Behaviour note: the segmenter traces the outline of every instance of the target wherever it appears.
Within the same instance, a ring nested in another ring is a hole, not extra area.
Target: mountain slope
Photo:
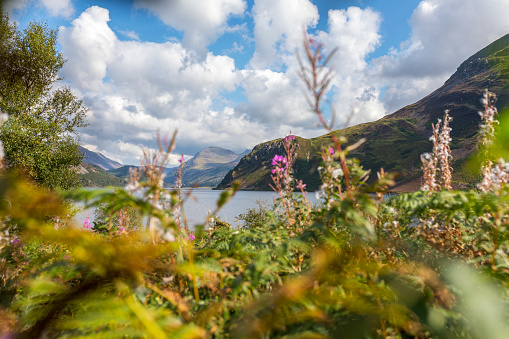
[[[509,102],[509,33],[475,54],[460,65],[455,73],[446,81],[444,85],[423,99],[377,121],[358,125],[334,132],[347,138],[348,142],[355,142],[364,137],[368,141],[351,153],[352,157],[358,158],[363,167],[372,171],[371,178],[376,178],[376,173],[382,167],[387,171],[397,172],[399,176],[395,191],[410,191],[420,188],[421,169],[420,154],[431,151],[432,144],[429,140],[431,133],[431,124],[443,116],[444,110],[449,109],[452,117],[452,142],[451,147],[454,160],[453,165],[455,170],[453,177],[456,187],[470,186],[476,178],[464,165],[464,160],[476,147],[480,118],[477,112],[483,108],[480,101],[485,88],[497,94],[499,111],[508,106]],[[230,187],[234,180],[239,180],[241,189],[270,190],[270,179],[271,161],[275,154],[283,154],[282,138],[257,145],[250,154],[244,157],[234,169],[230,171],[216,188],[223,189]],[[320,183],[316,169],[320,162],[319,153],[322,147],[331,145],[331,136],[325,135],[320,137],[311,139],[295,138],[298,145],[297,159],[294,165],[296,179],[304,180],[309,190],[317,189]]]
[[[218,147],[209,147],[199,152],[192,158],[184,163],[183,186],[190,186],[197,185],[201,187],[216,187],[219,183],[230,170],[235,167],[243,156],[248,153],[248,151],[238,154],[228,150]],[[175,168],[166,177],[165,182],[173,185],[175,182]]]
[[[94,152],[80,146],[80,150],[84,155],[83,163],[95,165],[101,168],[106,171],[109,170],[118,168],[122,166],[122,164],[108,158],[100,153]]]
[[[99,187],[112,186],[121,187],[126,185],[126,181],[124,179],[118,178],[113,175],[108,173],[98,166],[82,162],[78,170],[78,178],[80,182],[81,186],[88,187]]]

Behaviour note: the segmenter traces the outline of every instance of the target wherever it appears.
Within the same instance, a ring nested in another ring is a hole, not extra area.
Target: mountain
[[[184,163],[183,186],[190,186],[197,185],[201,187],[213,187],[217,186],[227,173],[238,164],[241,158],[250,151],[245,151],[239,154],[233,152],[219,147],[209,147],[199,152],[192,158]],[[176,179],[175,174],[176,169],[169,169],[165,182],[173,185]]]
[[[110,174],[115,176],[116,177],[121,178],[126,180],[129,179],[129,172],[130,168],[137,168],[138,166],[129,165],[125,165],[123,166],[111,169],[110,168],[107,172]]]
[[[112,186],[121,187],[126,185],[126,180],[118,178],[113,175],[108,173],[103,169],[95,165],[82,162],[78,170],[78,178],[82,186],[87,187],[99,187]]]
[[[509,33],[464,61],[443,86],[424,98],[393,113],[377,121],[354,126],[333,132],[338,136],[344,136],[351,144],[364,137],[368,140],[353,152],[350,157],[357,157],[364,168],[371,170],[371,179],[376,178],[376,173],[381,168],[398,174],[397,183],[393,190],[399,192],[416,190],[420,187],[422,174],[420,157],[422,153],[431,151],[432,145],[429,139],[432,132],[431,124],[443,117],[444,110],[449,109],[449,113],[453,120],[450,125],[452,141],[451,146],[454,170],[453,175],[454,186],[458,188],[471,186],[479,176],[466,165],[466,158],[475,153],[477,143],[480,119],[478,112],[483,109],[480,101],[483,91],[487,88],[498,95],[497,107],[500,111],[509,106]],[[281,139],[260,143],[230,171],[216,188],[223,189],[230,187],[234,180],[239,180],[241,189],[260,190],[270,190],[271,179],[270,174],[272,157],[277,154],[284,154]],[[308,190],[316,190],[321,183],[316,169],[321,161],[319,154],[322,147],[327,147],[332,143],[330,134],[311,139],[296,138],[297,146],[297,158],[294,165],[295,177],[306,182]]]
[[[95,165],[101,168],[106,171],[109,170],[118,168],[123,165],[108,158],[100,153],[94,152],[80,146],[80,150],[84,155],[83,163]]]

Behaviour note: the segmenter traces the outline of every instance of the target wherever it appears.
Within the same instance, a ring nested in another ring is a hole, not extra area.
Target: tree
[[[9,115],[9,119],[0,129],[0,139],[4,145],[7,166],[21,170],[38,184],[47,187],[68,189],[78,184],[75,168],[81,164],[83,156],[79,150],[79,139],[76,128],[86,126],[85,117],[88,110],[68,87],[55,88],[54,84],[59,80],[57,73],[66,61],[56,47],[57,31],[49,28],[44,23],[32,22],[21,32],[14,24],[10,23],[7,14],[2,13],[0,7],[0,110]]]

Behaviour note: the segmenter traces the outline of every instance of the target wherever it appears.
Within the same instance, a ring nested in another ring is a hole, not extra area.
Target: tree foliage
[[[57,73],[63,66],[65,61],[61,53],[56,50],[57,31],[49,28],[43,23],[32,22],[22,32],[14,24],[10,23],[7,15],[2,13],[0,17],[0,111],[8,114],[9,118],[0,131],[0,138],[4,144],[6,160],[9,167],[20,169],[37,183],[50,188],[69,188],[77,185],[77,178],[74,168],[80,164],[83,157],[78,148],[77,128],[85,126],[85,118],[87,109],[68,87],[55,87],[55,82],[59,79]]]

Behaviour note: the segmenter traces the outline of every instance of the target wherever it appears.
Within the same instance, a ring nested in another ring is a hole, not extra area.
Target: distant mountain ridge
[[[118,168],[123,166],[122,164],[116,161],[110,159],[100,153],[91,151],[85,148],[80,146],[79,149],[84,155],[83,163],[94,165],[99,167],[106,171],[109,170]]]
[[[469,187],[478,179],[478,173],[473,173],[465,164],[465,160],[476,149],[480,120],[478,112],[483,108],[480,102],[483,92],[487,88],[498,96],[497,106],[500,112],[509,106],[509,33],[476,53],[460,65],[455,73],[437,90],[415,103],[407,106],[377,121],[358,125],[334,132],[338,136],[345,136],[350,144],[364,137],[368,140],[349,155],[358,158],[363,168],[371,170],[371,179],[376,178],[376,173],[381,168],[398,174],[396,187],[392,189],[397,192],[414,191],[420,187],[422,175],[420,157],[422,153],[431,151],[432,145],[429,139],[432,132],[431,124],[443,117],[444,110],[449,109],[453,120],[450,125],[452,129],[452,140],[451,147],[453,158],[453,183],[456,188]],[[230,171],[216,189],[230,188],[234,180],[240,181],[240,189],[261,190],[270,190],[272,159],[276,154],[284,154],[281,138],[256,145],[251,153],[245,156],[234,169]],[[309,190],[316,190],[321,183],[316,169],[321,161],[319,155],[322,147],[328,147],[332,143],[330,134],[311,139],[296,138],[297,146],[297,156],[294,166],[295,177],[306,183]]]
[[[249,153],[249,149],[239,154],[223,148],[217,147],[209,147],[197,153],[194,157],[184,163],[184,172],[183,185],[188,187],[196,185],[200,187],[216,187],[219,183],[230,170],[235,167],[243,156]],[[107,174],[115,177],[125,182],[129,177],[129,170],[134,167],[138,168],[140,166],[126,165],[121,165],[107,170]],[[176,179],[175,174],[177,167],[165,168],[166,177],[164,182],[172,186],[175,184]]]
[[[209,147],[199,152],[195,156],[184,163],[183,185],[189,187],[195,185],[202,187],[216,187],[228,172],[236,166],[242,157],[250,152],[247,150],[239,154],[238,154],[230,150],[218,147]],[[175,175],[176,168],[171,171],[167,171],[167,176],[164,181],[174,186],[176,178]]]

